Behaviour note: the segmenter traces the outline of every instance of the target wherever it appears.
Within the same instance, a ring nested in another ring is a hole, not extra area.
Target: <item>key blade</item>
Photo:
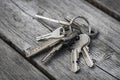
[[[41,45],[37,46],[36,48],[25,50],[26,57],[30,57],[36,54],[37,54],[37,53],[42,51],[55,45],[61,41],[61,39],[49,39],[49,40],[45,42]]]
[[[81,37],[83,40],[84,41],[88,41],[88,42],[82,49],[82,54],[86,63],[89,67],[93,67],[93,62],[90,57],[88,51],[89,46],[88,48],[88,46],[90,42],[90,38],[87,34],[85,35],[81,35]],[[83,37],[85,38],[82,38]]]
[[[76,73],[77,72],[81,69],[80,68],[78,64],[79,55],[79,51],[76,49],[74,50],[72,50],[71,59],[71,66],[72,64],[71,71],[72,71]]]
[[[64,37],[65,31],[63,27],[60,27],[58,28],[52,32],[47,34],[36,37],[37,42],[38,41],[41,40],[50,39],[55,38],[53,39]],[[61,33],[62,33],[62,34],[61,35]]]
[[[57,23],[65,25],[70,25],[68,22],[57,20],[49,18],[39,15],[35,15],[36,18],[38,18],[46,20]]]
[[[59,50],[62,46],[64,44],[58,44],[58,45],[53,47],[51,51],[44,57],[43,56],[42,62],[47,62],[47,60],[51,58],[54,54],[55,52]]]
[[[88,41],[90,41],[88,36],[85,34],[81,34],[79,37],[81,38],[77,41],[76,42],[73,47],[71,59],[72,66],[71,71],[75,72],[79,71],[80,67],[79,69],[78,63],[79,55],[81,51],[82,48],[90,42]]]
[[[89,67],[93,67],[94,64],[89,55],[88,51],[86,47],[83,47],[83,51],[82,54],[86,63]]]
[[[50,33],[36,37],[37,42],[38,41],[46,39],[50,36],[51,36],[51,33]]]

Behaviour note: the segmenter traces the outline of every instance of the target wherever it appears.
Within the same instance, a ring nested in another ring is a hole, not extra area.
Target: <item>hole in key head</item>
[[[94,34],[95,33],[94,30],[91,30],[91,34]]]
[[[97,30],[93,28],[92,27],[91,32],[89,35],[92,39],[96,38],[99,33],[98,30]]]
[[[64,34],[63,33],[63,29],[60,29],[60,35]]]
[[[64,35],[65,33],[65,31],[62,27],[60,30],[60,35]]]

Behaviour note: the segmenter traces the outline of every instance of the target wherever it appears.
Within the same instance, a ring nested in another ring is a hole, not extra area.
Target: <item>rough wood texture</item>
[[[120,21],[120,0],[86,0],[89,2],[94,5],[108,14],[112,16]]]
[[[90,79],[92,80],[96,79],[99,80],[103,79],[104,80],[113,80],[120,79],[119,68],[120,61],[119,58],[120,57],[119,52],[120,52],[119,47],[120,42],[117,41],[120,39],[119,35],[120,25],[116,20],[115,20],[105,14],[92,6],[89,4],[81,0],[70,0],[72,1],[64,0],[36,0],[2,0],[0,14],[0,31],[3,39],[13,44],[15,48],[19,49],[21,52],[26,49],[30,47],[34,47],[41,44],[42,42],[38,43],[35,39],[36,36],[44,34],[50,32],[49,29],[52,29],[54,29],[60,26],[56,24],[48,22],[49,21],[45,22],[44,26],[40,23],[34,19],[32,19],[32,16],[38,13],[44,16],[45,16],[57,19],[62,19],[67,15],[69,14],[73,16],[77,15],[81,15],[86,17],[90,22],[92,27],[99,29],[100,34],[99,35],[98,39],[94,40],[92,45],[91,43],[91,52],[89,53],[92,53],[91,57],[96,60],[96,64],[97,66],[93,68],[88,68],[83,59],[82,57],[80,60],[81,71],[77,74],[71,72],[70,69],[71,65],[70,64],[70,49],[65,47],[58,52],[56,54],[54,57],[48,64],[44,65],[41,62],[41,58],[48,52],[44,53],[41,53],[41,54],[37,56],[32,58],[34,62],[36,62],[38,67],[39,66],[43,67],[43,68],[57,79],[60,80],[81,80],[79,79],[86,80]],[[48,24],[50,28],[46,28]]]
[[[50,80],[40,72],[33,66],[22,57],[15,51],[4,42],[0,39],[0,80]]]

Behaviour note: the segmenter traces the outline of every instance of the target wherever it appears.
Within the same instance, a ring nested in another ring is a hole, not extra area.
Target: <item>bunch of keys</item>
[[[91,29],[90,25],[89,27],[89,22],[85,19],[88,24],[88,33],[85,33],[81,31],[83,33],[79,35],[80,39],[78,41],[77,40],[73,46],[72,52],[71,55],[71,63],[72,67],[71,65],[71,71],[75,72],[75,73],[79,71],[80,70],[79,63],[79,56],[81,52],[86,63],[89,67],[93,67],[94,65],[92,60],[89,55],[89,47],[88,46],[90,42],[90,37],[93,38],[97,36],[98,35],[98,31],[96,30]],[[79,26],[80,26],[80,25],[74,22],[74,25]],[[68,21],[70,21],[70,19],[68,18],[65,19]],[[84,18],[83,16],[82,18]]]
[[[41,45],[36,47],[36,48],[29,50],[28,48],[25,52],[27,57],[30,57],[48,48],[52,48],[50,52],[44,57],[42,58],[42,62],[45,62],[53,56],[55,52],[59,50],[64,44],[65,43],[67,42],[67,44],[72,44],[69,42],[75,41],[75,43],[74,47],[72,51],[71,61],[72,65],[71,71],[75,72],[79,71],[78,61],[80,52],[82,52],[82,54],[88,66],[91,67],[93,66],[93,63],[88,53],[89,49],[88,44],[89,46],[90,41],[90,37],[87,35],[96,35],[97,33],[98,32],[94,33],[91,33],[91,27],[89,27],[89,23],[84,17],[78,16],[70,20],[71,19],[67,19],[66,23],[65,21],[61,21],[52,19],[38,15],[36,15],[36,18],[48,20],[56,23],[60,23],[61,24],[65,26],[63,26],[58,28],[52,32],[41,36],[36,37],[37,42],[38,41],[43,40],[47,40],[46,42]],[[81,18],[85,20],[88,24],[88,28],[89,32],[88,34],[84,33],[81,33],[80,28],[79,30],[80,25],[79,25],[74,22],[76,18]],[[79,36],[80,39],[76,41],[76,40]]]

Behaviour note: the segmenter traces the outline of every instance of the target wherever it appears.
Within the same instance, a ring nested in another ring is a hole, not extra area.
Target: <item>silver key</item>
[[[89,67],[93,67],[93,65],[94,65],[92,60],[91,59],[89,55],[89,52],[87,48],[88,46],[87,47],[88,44],[84,47],[83,48],[82,54],[84,59],[86,63]]]
[[[37,41],[46,39],[55,38],[59,38],[64,37],[65,31],[63,27],[60,27],[58,28],[52,32],[41,36],[36,37],[36,39]]]
[[[75,46],[74,44],[74,49],[72,51],[71,60],[72,66],[71,71],[76,72],[78,72],[80,69],[78,65],[79,54],[84,46],[88,44],[90,42],[89,37],[89,36],[85,34],[81,34],[80,36],[80,40],[76,41]]]
[[[47,62],[47,60],[51,58],[54,54],[55,52],[59,50],[62,46],[64,44],[59,44],[55,46],[52,48],[52,49],[46,56],[42,58],[42,62]]]
[[[46,20],[57,23],[64,25],[70,25],[70,23],[63,21],[53,19],[49,18],[39,15],[35,15],[36,18],[38,18]]]
[[[78,50],[72,50],[71,58],[71,62],[72,68],[71,66],[71,71],[76,72],[77,72],[81,69],[80,68],[78,64],[79,54]]]

